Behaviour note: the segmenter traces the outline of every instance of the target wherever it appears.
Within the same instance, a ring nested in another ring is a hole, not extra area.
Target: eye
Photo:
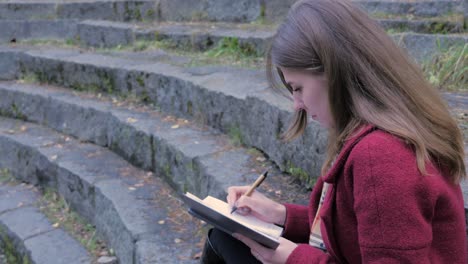
[[[296,92],[300,92],[302,88],[303,87],[293,87],[293,90],[291,91]]]

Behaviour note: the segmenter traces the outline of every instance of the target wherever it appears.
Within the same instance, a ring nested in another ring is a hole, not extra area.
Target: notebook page
[[[214,209],[224,215],[240,223],[241,223],[250,228],[271,236],[275,238],[280,237],[283,230],[282,228],[270,223],[265,222],[258,219],[250,215],[244,216],[236,213],[230,214],[232,208],[225,202],[210,196],[207,196],[203,201],[204,204]]]

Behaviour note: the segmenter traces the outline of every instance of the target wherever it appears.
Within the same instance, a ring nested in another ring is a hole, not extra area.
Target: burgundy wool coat
[[[429,162],[425,167],[429,175],[423,175],[418,171],[414,150],[401,139],[371,126],[366,126],[347,141],[332,167],[326,175],[320,177],[311,195],[309,206],[286,204],[287,214],[283,237],[300,244],[288,258],[287,263],[407,263],[439,263],[450,264],[467,263],[466,229],[463,196],[460,186],[450,183],[445,175]],[[327,253],[308,245],[310,227],[315,216],[324,181],[331,184],[329,188],[320,212],[321,222],[321,230]]]

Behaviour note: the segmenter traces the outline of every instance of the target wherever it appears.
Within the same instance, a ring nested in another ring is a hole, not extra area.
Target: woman
[[[229,204],[236,205],[241,213],[254,215],[266,221],[284,226],[285,230],[276,250],[268,249],[245,237],[235,234],[235,238],[215,229],[210,232],[204,260],[232,263],[467,263],[463,196],[459,184],[465,177],[463,142],[462,135],[436,90],[427,83],[418,67],[402,52],[380,26],[350,2],[343,0],[304,0],[296,3],[291,9],[284,23],[279,27],[268,56],[268,73],[276,72],[293,97],[296,114],[293,124],[285,134],[286,139],[292,139],[305,131],[308,115],[329,130],[328,150],[322,173],[312,193],[309,206],[277,203],[256,192],[250,197],[241,196],[249,187],[229,187],[227,200]],[[270,74],[270,82],[276,78]]]

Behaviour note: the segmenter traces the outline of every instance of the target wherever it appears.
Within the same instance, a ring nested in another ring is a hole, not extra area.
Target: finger
[[[251,248],[251,253],[253,257],[254,257],[258,260],[263,263],[265,263],[263,256],[258,252],[252,249]]]
[[[227,201],[230,206],[233,206],[237,200],[241,197],[243,193],[247,192],[248,188],[248,186],[232,186],[227,189],[228,194],[226,198]]]
[[[267,258],[266,257],[271,255],[273,252],[273,250],[267,248],[258,243],[251,239],[240,234],[235,233],[237,234],[233,234],[234,237],[238,239],[245,244],[251,249],[251,254],[257,259],[263,263],[264,263]]]

